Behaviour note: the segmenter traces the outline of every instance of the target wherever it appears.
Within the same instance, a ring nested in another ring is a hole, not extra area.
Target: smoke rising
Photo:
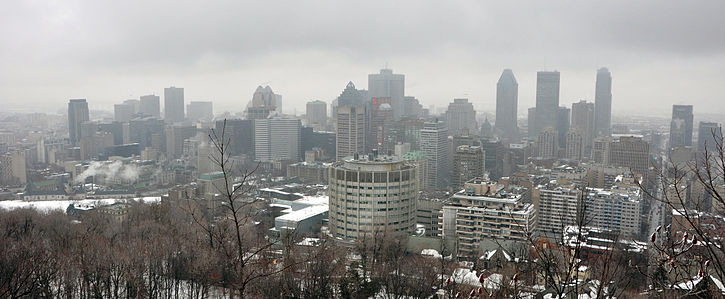
[[[120,161],[115,161],[111,163],[94,161],[90,164],[88,168],[75,178],[75,182],[79,183],[85,181],[88,177],[95,176],[103,176],[108,179],[119,177],[125,180],[134,180],[138,178],[139,174],[139,168],[134,165],[125,165]]]

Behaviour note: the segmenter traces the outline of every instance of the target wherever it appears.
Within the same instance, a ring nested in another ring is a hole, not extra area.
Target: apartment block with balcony
[[[463,190],[455,193],[443,207],[439,220],[440,236],[444,238],[454,238],[457,245],[458,256],[466,258],[474,258],[481,254],[480,243],[487,239],[522,241],[526,239],[526,234],[535,230],[537,223],[537,218],[533,204],[527,202],[525,188],[515,186],[507,187],[478,177],[465,183]]]

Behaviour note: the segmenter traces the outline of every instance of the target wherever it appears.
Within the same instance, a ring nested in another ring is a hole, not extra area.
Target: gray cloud
[[[589,2],[531,1],[515,2],[452,1],[423,3],[419,1],[369,1],[350,3],[346,1],[271,1],[259,2],[223,1],[210,3],[191,1],[61,1],[46,3],[27,1],[6,4],[0,15],[0,100],[16,106],[32,103],[52,103],[61,106],[71,97],[87,97],[93,107],[110,109],[110,104],[132,96],[161,91],[167,85],[185,86],[188,99],[212,99],[220,110],[241,110],[257,84],[269,81],[276,92],[285,95],[286,104],[303,110],[304,101],[315,98],[331,101],[351,79],[364,88],[367,75],[388,63],[397,72],[406,73],[408,93],[418,96],[425,104],[444,105],[454,97],[468,95],[479,110],[492,110],[494,83],[503,68],[512,68],[520,82],[521,111],[533,103],[535,71],[545,69],[562,70],[562,103],[592,98],[595,68],[608,65],[614,76],[614,111],[660,104],[666,113],[671,103],[686,101],[701,106],[723,98],[725,74],[720,71],[725,64],[725,22],[720,14],[725,10],[725,2],[649,1]]]

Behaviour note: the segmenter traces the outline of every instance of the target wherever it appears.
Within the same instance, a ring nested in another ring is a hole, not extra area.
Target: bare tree
[[[682,163],[670,160],[654,167],[658,174],[653,178],[655,187],[651,189],[640,183],[640,188],[657,203],[663,206],[663,210],[671,219],[671,224],[655,229],[650,236],[650,244],[651,252],[649,264],[650,268],[645,272],[651,284],[651,294],[677,294],[685,296],[722,296],[724,290],[713,291],[706,288],[694,288],[694,281],[706,280],[712,277],[722,282],[725,277],[725,248],[723,228],[725,228],[725,150],[721,128],[711,132],[715,144],[705,144],[703,153],[698,153],[693,161]]]
[[[265,231],[255,222],[255,218],[263,208],[264,202],[253,195],[254,185],[249,184],[257,168],[242,171],[238,180],[234,179],[232,171],[234,167],[229,154],[231,140],[226,133],[226,121],[225,119],[220,133],[212,129],[208,136],[215,152],[209,157],[222,174],[223,178],[221,185],[215,187],[222,197],[221,216],[217,219],[205,219],[201,217],[198,209],[190,210],[194,220],[209,235],[215,245],[227,267],[222,282],[224,286],[234,290],[230,296],[246,297],[250,285],[255,281],[279,274],[292,265],[286,262],[273,251],[274,247],[280,245],[280,241],[265,237]]]

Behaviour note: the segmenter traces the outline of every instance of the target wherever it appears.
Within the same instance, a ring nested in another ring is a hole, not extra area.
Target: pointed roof
[[[498,82],[499,84],[504,83],[509,83],[518,84],[516,79],[511,69],[504,69],[500,77]]]

